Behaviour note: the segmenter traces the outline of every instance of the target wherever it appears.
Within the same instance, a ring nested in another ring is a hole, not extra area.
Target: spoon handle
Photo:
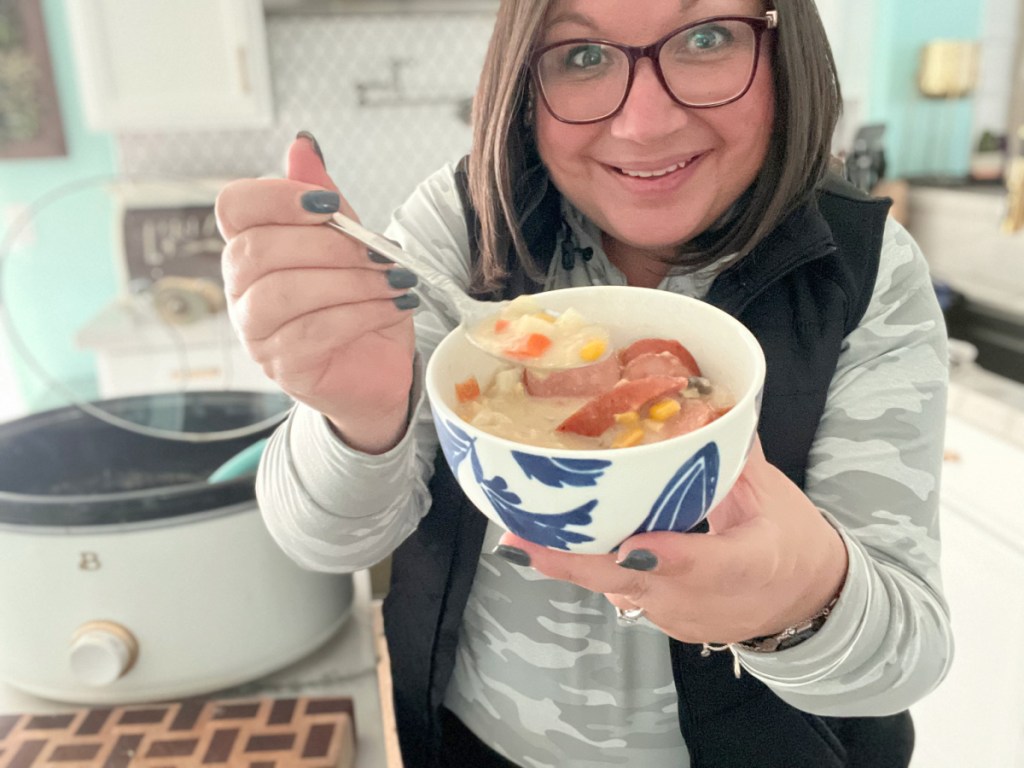
[[[429,286],[441,292],[453,307],[446,306],[437,301],[433,302],[435,310],[440,310],[457,322],[464,322],[469,316],[475,316],[478,302],[470,297],[447,275],[424,263],[383,236],[364,227],[354,220],[340,213],[334,213],[326,225],[339,231],[414,273]]]

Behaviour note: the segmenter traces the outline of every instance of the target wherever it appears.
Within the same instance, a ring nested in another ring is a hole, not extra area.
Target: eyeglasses
[[[656,42],[646,46],[630,46],[598,39],[581,38],[562,41],[539,49],[532,55],[530,67],[537,87],[548,110],[558,121],[575,124],[593,123],[610,118],[623,108],[633,84],[637,62],[648,57],[663,88],[677,104],[693,108],[713,108],[739,100],[749,89],[755,77],[764,32],[778,27],[778,11],[769,11],[763,16],[720,16],[703,19],[673,30]]]

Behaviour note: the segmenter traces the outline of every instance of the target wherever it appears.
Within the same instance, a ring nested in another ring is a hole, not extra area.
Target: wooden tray
[[[0,768],[274,768],[352,768],[355,754],[354,703],[350,697],[302,698],[203,701],[191,700],[155,705],[83,708],[61,714],[24,714],[0,715]]]

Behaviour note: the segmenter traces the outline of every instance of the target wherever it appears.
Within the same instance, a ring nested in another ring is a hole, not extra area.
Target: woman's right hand
[[[344,214],[356,218],[328,175],[314,143],[300,135],[289,148],[287,179],[246,179],[229,183],[215,201],[218,226],[227,243],[223,253],[222,267],[230,319],[247,352],[286,394],[326,415],[344,441],[357,450],[380,454],[396,444],[407,428],[414,350],[412,311],[418,298],[406,291],[413,277],[405,270],[372,259],[364,246],[326,226],[334,199]]]

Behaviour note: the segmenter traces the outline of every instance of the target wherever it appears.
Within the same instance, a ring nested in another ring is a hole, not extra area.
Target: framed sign
[[[129,209],[123,213],[123,241],[127,281],[153,282],[167,276],[204,278],[218,285],[223,285],[221,273],[221,254],[225,244],[217,229],[213,204]]]
[[[0,126],[0,158],[27,158],[66,155],[66,149],[45,28],[39,0],[0,0]]]

